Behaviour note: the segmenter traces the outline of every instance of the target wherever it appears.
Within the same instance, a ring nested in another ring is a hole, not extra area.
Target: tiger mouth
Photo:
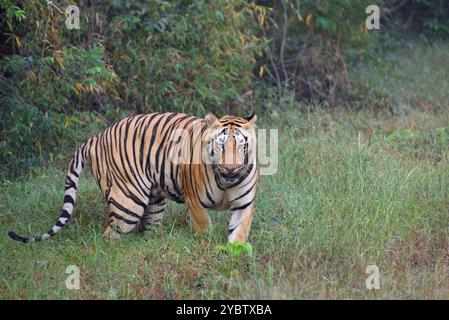
[[[248,171],[248,167],[247,166],[243,166],[238,169],[232,172],[225,172],[220,170],[220,175],[223,180],[228,183],[233,183],[238,180],[247,175]]]
[[[237,173],[223,173],[221,174],[224,179],[229,180],[233,180],[239,177],[239,172],[235,172]]]
[[[224,179],[227,180],[232,180],[238,177],[239,173],[239,171],[230,172],[224,171],[219,169],[218,171],[220,176]]]
[[[239,178],[241,174],[242,170],[240,168],[231,172],[228,171],[217,165],[215,167],[216,172],[226,181],[229,182],[231,182]]]

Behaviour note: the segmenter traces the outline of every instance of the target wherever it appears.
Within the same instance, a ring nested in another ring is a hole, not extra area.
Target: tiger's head
[[[245,118],[241,118],[233,116],[226,116],[218,119],[214,114],[210,113],[205,116],[207,128],[207,140],[206,153],[216,173],[220,175],[224,181],[232,183],[247,172],[249,167],[256,162],[256,136],[255,129],[256,115],[253,113]]]

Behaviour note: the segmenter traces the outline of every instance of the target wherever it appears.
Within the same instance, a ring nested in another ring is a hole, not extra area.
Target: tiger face
[[[230,116],[226,116],[219,119],[214,115],[210,113],[205,118],[208,130],[207,155],[215,171],[227,182],[233,182],[247,172],[250,165],[255,163],[256,145],[255,123],[257,115],[253,114],[246,118],[241,118]]]

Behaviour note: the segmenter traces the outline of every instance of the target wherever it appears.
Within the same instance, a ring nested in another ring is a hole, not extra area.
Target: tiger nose
[[[237,171],[238,167],[236,166],[234,166],[224,165],[223,168],[226,173],[231,174]]]

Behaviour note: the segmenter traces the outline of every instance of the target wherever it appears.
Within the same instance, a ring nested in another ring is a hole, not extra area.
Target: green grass
[[[83,173],[74,218],[66,229],[50,240],[28,245],[19,244],[8,239],[7,231],[13,230],[26,235],[34,235],[47,230],[59,213],[62,204],[64,167],[50,163],[45,168],[30,168],[30,173],[17,180],[0,182],[0,298],[23,299],[96,299],[100,298],[151,299],[196,298],[200,299],[271,298],[291,299],[352,298],[372,299],[385,298],[428,298],[449,299],[449,251],[449,112],[446,107],[435,109],[427,108],[424,102],[393,114],[388,111],[316,111],[312,113],[284,115],[272,127],[279,128],[279,167],[276,175],[262,176],[256,204],[256,213],[250,238],[253,249],[253,256],[225,254],[216,247],[225,244],[229,214],[225,212],[211,212],[213,224],[210,231],[196,236],[190,231],[183,206],[170,203],[162,226],[143,234],[130,234],[117,241],[107,242],[102,239],[105,205],[99,190],[90,174]],[[79,266],[81,274],[81,290],[69,290],[65,287],[66,269],[70,265]],[[367,290],[365,268],[373,263],[380,268],[381,290]],[[410,76],[434,62],[423,62],[403,71]],[[444,94],[438,95],[439,87],[435,85],[434,92],[425,93],[440,103],[446,103]],[[401,61],[404,65],[413,65],[410,61]],[[416,59],[406,54],[403,59]],[[407,90],[418,90],[411,85]]]

